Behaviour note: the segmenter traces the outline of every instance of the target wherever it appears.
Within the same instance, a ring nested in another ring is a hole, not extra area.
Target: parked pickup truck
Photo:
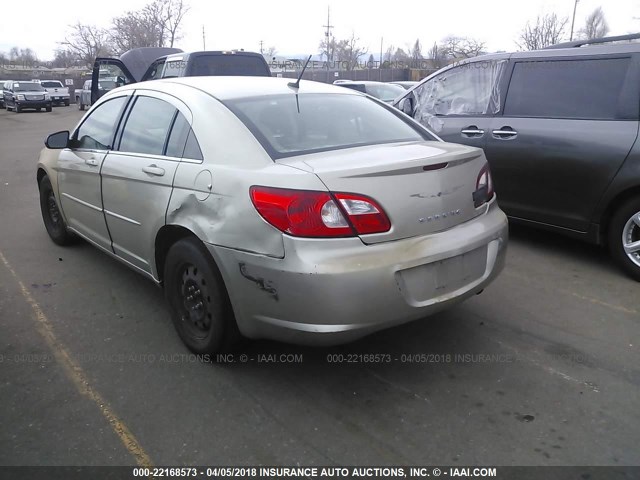
[[[42,87],[44,87],[49,94],[53,104],[63,104],[68,107],[70,103],[70,98],[69,89],[63,85],[61,81],[55,80],[41,80],[40,83]]]
[[[75,99],[78,106],[79,110],[85,110],[85,108],[92,105],[91,96],[92,84],[92,80],[86,80],[82,89],[77,89],[75,92]],[[117,85],[115,81],[110,78],[108,79],[100,79],[98,83],[99,96],[116,87]]]

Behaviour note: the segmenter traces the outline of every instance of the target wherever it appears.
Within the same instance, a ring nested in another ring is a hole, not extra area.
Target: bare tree
[[[83,65],[92,66],[96,57],[110,55],[112,51],[109,41],[109,34],[106,30],[90,25],[84,25],[79,22],[74,25],[70,26],[71,32],[66,36],[64,41],[59,43],[64,46],[73,54],[76,55],[79,60]]]
[[[138,11],[128,11],[123,15],[112,19],[111,40],[118,54],[134,48],[145,47],[156,47],[173,46],[176,40],[180,38],[180,30],[183,19],[189,9],[182,0],[154,0]]]
[[[591,39],[605,37],[609,31],[609,27],[601,7],[597,7],[593,12],[586,17],[585,22],[585,26],[581,29],[579,33],[582,38]]]
[[[336,50],[336,45],[337,43],[334,36],[328,36],[322,41],[319,46],[320,52],[325,58],[328,63],[334,61]]]
[[[480,55],[483,51],[485,47],[485,42],[472,38],[455,36],[449,36],[444,39],[439,47],[439,49],[443,58],[447,57],[451,59],[462,59],[471,58]]]
[[[446,65],[447,61],[444,53],[442,48],[435,41],[433,45],[427,53],[427,57],[431,63],[434,68],[440,68]]]
[[[337,60],[344,63],[347,70],[352,70],[357,66],[359,59],[367,53],[366,49],[358,45],[359,39],[353,31],[350,38],[338,41],[335,45],[335,54]]]
[[[419,65],[420,62],[423,58],[422,53],[422,48],[419,39],[416,39],[415,43],[414,43],[413,47],[409,48],[409,55],[411,58],[412,63],[415,65]]]
[[[554,13],[537,17],[535,24],[527,23],[521,32],[515,43],[522,49],[527,50],[535,50],[545,48],[560,42],[564,33],[568,20],[567,18],[560,18]]]
[[[408,63],[410,60],[410,56],[401,48],[397,48],[393,54],[393,58],[392,58],[394,62],[403,62]]]
[[[67,48],[68,49],[56,49],[54,58],[51,65],[55,68],[67,68],[81,65],[82,61],[71,50]]]
[[[181,36],[180,31],[184,17],[189,12],[189,7],[181,0],[157,0],[157,2],[161,4],[163,26],[167,35],[167,42],[169,47],[173,47],[176,40],[180,40]],[[275,53],[275,49],[272,47],[269,47],[274,50],[272,54]]]

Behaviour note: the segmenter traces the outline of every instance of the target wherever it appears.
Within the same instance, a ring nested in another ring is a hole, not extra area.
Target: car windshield
[[[404,120],[390,108],[386,108],[365,96],[345,94],[308,94],[298,95],[287,94],[229,100],[224,103],[243,121],[274,159],[309,153],[368,145],[411,141],[434,140],[426,131],[418,130]]]
[[[44,89],[39,83],[31,82],[22,82],[18,83],[14,83],[13,86],[14,91],[44,91]]]
[[[384,101],[391,101],[401,95],[405,93],[405,89],[403,87],[396,85],[385,84],[381,83],[382,84],[366,84],[366,92],[375,97]]]
[[[63,87],[60,81],[44,81],[40,84],[45,88],[61,88]]]

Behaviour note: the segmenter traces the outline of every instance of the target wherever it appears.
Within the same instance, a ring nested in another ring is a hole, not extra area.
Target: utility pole
[[[330,5],[327,8],[327,24],[322,26],[326,28],[325,36],[326,54],[327,67],[326,78],[326,83],[330,83],[329,74],[329,63],[330,59],[329,57],[331,38],[331,29],[335,27],[330,23]]]
[[[203,50],[206,50],[205,32],[205,28],[203,24],[202,29],[202,34],[203,46]]]
[[[260,53],[263,54],[263,42],[264,44],[263,40],[260,40]]]
[[[380,51],[379,66],[379,80],[382,81],[382,74],[383,54],[383,37],[381,37]]]
[[[570,37],[570,41],[573,41],[573,37],[575,21],[576,12],[577,8],[577,4],[579,3],[579,0],[575,0],[573,14],[571,28]]]

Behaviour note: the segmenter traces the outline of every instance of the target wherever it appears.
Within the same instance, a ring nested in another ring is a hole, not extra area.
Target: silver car
[[[44,224],[53,241],[64,246],[78,235],[163,287],[175,326],[184,343],[195,353],[213,353],[231,347],[239,335],[310,344],[336,344],[437,312],[483,290],[503,268],[507,242],[507,219],[497,205],[487,161],[481,149],[445,143],[400,111],[353,90],[312,82],[290,83],[287,79],[247,77],[195,77],[163,80],[121,87],[106,94],[90,109],[73,132],[64,131],[49,135],[39,160],[37,174]]]

